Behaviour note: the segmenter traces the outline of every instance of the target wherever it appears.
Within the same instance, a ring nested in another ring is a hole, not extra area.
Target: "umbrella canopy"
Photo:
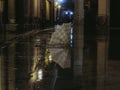
[[[61,27],[56,28],[55,32],[52,34],[49,44],[53,46],[53,47],[49,49],[50,53],[52,56],[53,61],[60,65],[62,68],[69,68],[70,66],[71,61],[70,58],[70,49],[69,45],[70,37],[70,33],[71,23],[67,23],[60,26]]]

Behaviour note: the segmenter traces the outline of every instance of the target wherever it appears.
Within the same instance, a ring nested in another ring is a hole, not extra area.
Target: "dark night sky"
[[[66,9],[74,10],[74,4],[73,0],[62,0],[65,2],[62,3],[62,7]]]

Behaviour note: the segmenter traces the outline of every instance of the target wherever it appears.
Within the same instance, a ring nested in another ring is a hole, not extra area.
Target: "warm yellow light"
[[[32,84],[33,83],[36,82],[37,78],[37,72],[34,72],[30,75],[32,76],[30,80]]]
[[[58,5],[59,10],[61,7],[61,5]]]
[[[0,1],[0,12],[3,12],[3,1]]]
[[[49,60],[51,63],[52,59],[52,56],[50,54],[49,56]]]

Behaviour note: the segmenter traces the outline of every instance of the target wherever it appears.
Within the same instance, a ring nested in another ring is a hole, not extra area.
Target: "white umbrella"
[[[52,34],[49,44],[53,46],[54,47],[50,48],[50,53],[52,56],[53,61],[60,65],[62,68],[69,68],[70,66],[70,51],[69,46],[70,36],[70,32],[71,24],[69,23],[65,24],[64,24],[60,26],[60,27],[56,29],[54,33]]]

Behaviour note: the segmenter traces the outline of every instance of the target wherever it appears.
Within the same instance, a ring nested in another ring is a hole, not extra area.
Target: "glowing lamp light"
[[[51,63],[52,59],[52,56],[50,54],[49,56],[49,60]]]
[[[62,4],[63,0],[57,0],[57,2],[61,2]]]
[[[43,76],[43,72],[41,68],[38,72],[38,81],[42,80]]]
[[[55,6],[59,5],[58,4],[58,2],[55,2]]]
[[[73,12],[70,12],[71,15],[73,15]]]
[[[68,14],[67,10],[65,13],[66,14]]]
[[[64,0],[57,0],[61,2]]]
[[[59,10],[61,7],[61,5],[58,5]]]

